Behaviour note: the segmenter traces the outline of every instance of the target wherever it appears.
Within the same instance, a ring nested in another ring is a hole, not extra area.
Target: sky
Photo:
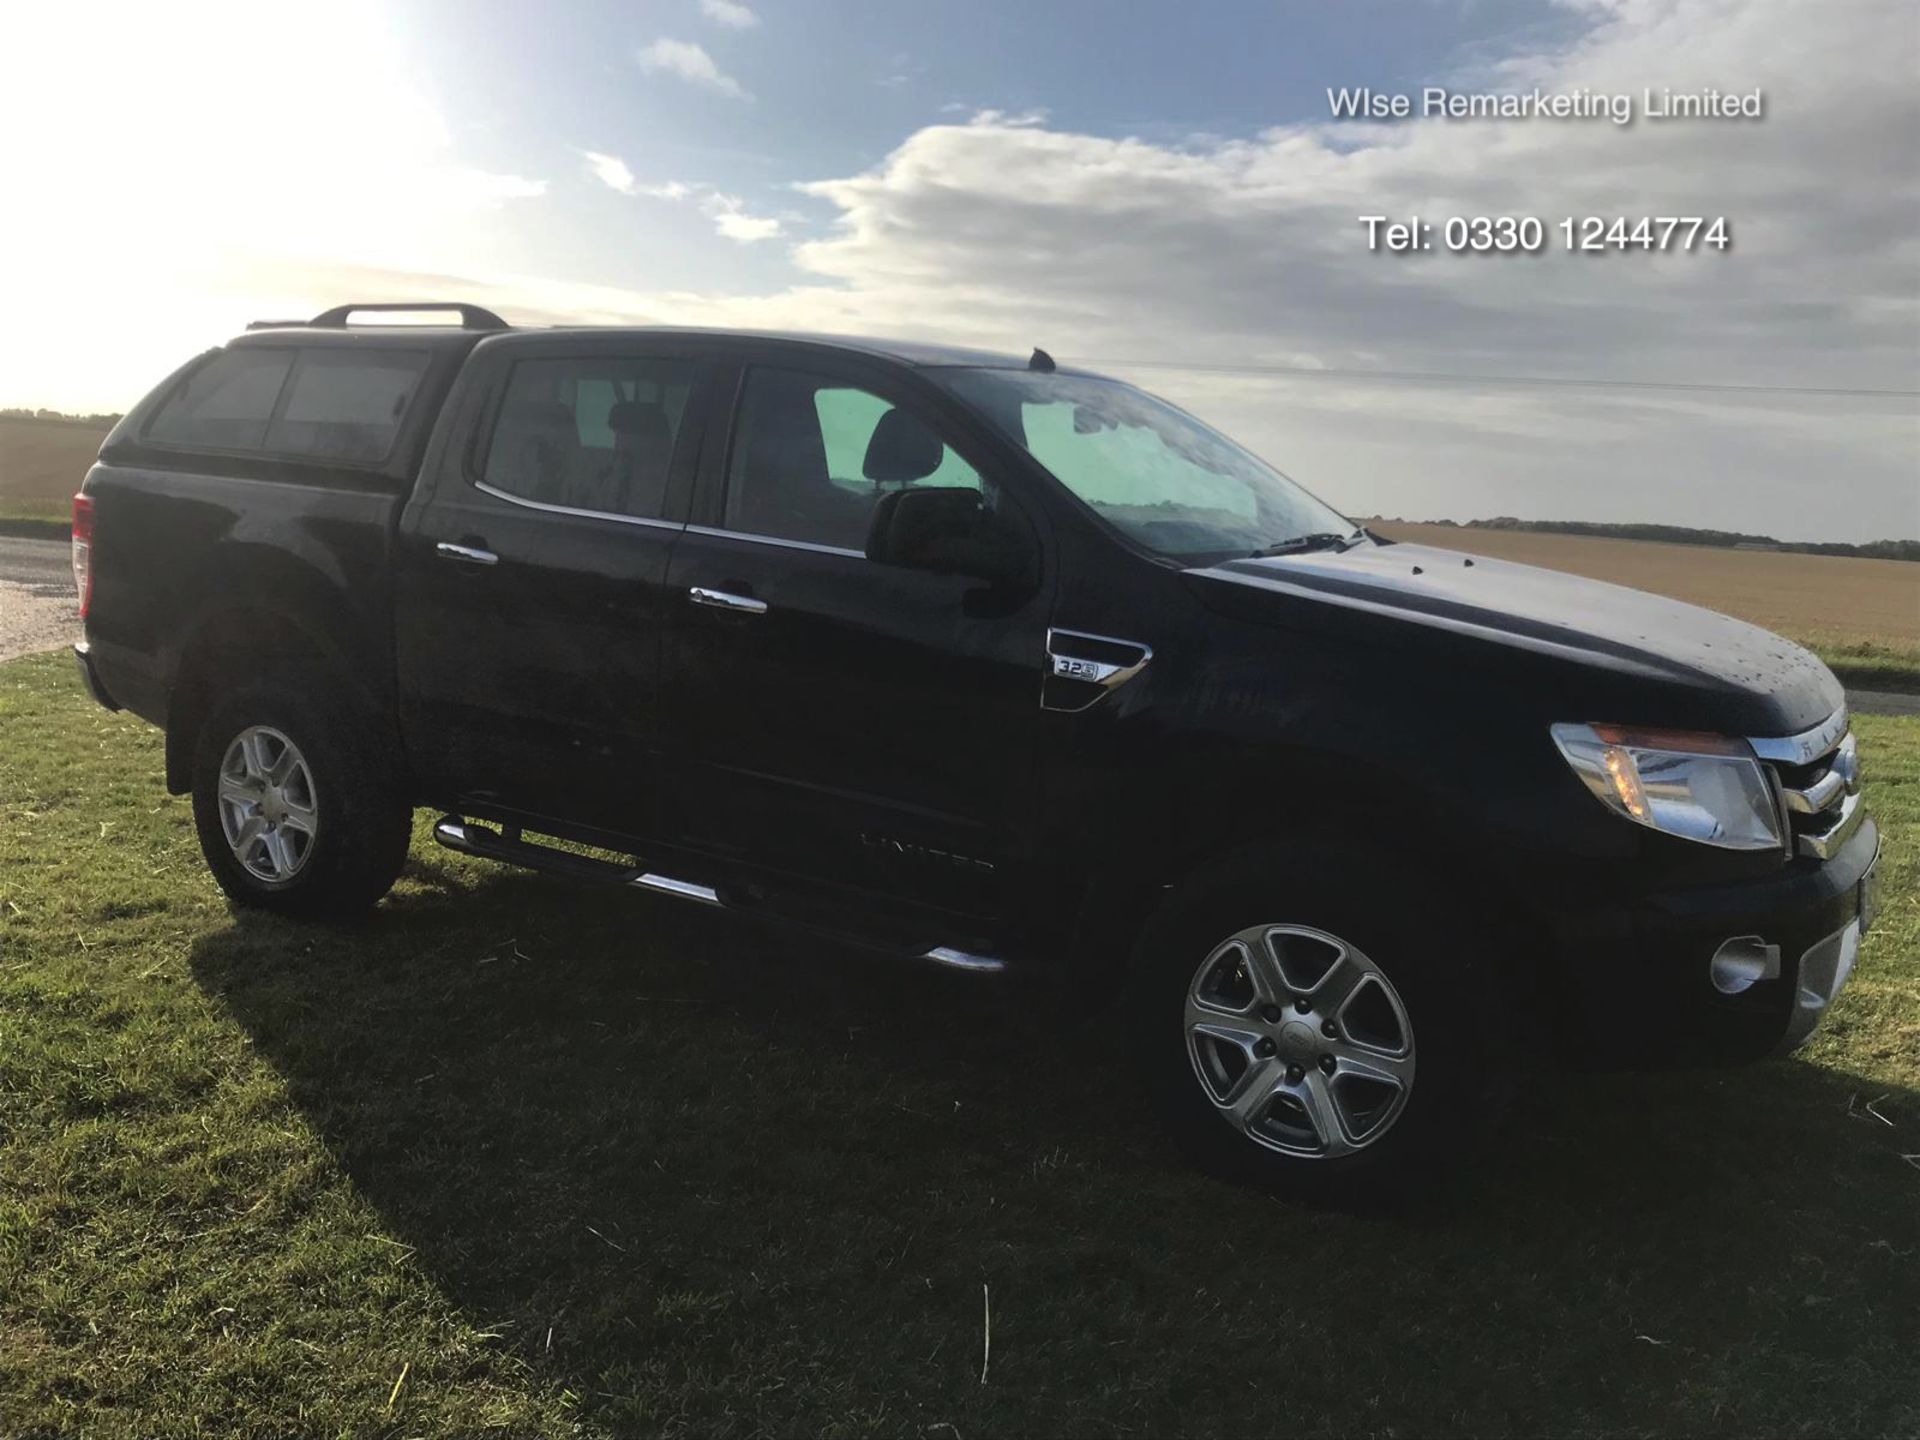
[[[1910,0],[1441,0],[877,3],[873,0],[326,0],[322,3],[68,3],[0,8],[0,44],[13,61],[1,93],[0,404],[121,411],[182,360],[260,317],[307,315],[345,300],[468,298],[522,323],[719,324],[946,339],[1088,365],[1148,386],[1229,432],[1349,514],[1461,519],[1498,515],[1703,525],[1825,541],[1920,535],[1920,9]],[[1763,90],[1765,118],[1740,121],[1334,120],[1328,87],[1433,87],[1490,92]],[[1368,253],[1358,216],[1540,215],[1556,242],[1533,256]],[[1726,252],[1566,254],[1556,243],[1560,216],[1725,215],[1735,240]]]

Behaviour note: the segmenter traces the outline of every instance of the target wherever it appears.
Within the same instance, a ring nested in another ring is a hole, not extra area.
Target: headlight
[[[1555,724],[1550,733],[1563,756],[1596,797],[1619,815],[1657,830],[1718,847],[1739,850],[1778,848],[1783,844],[1774,798],[1760,765],[1746,741],[1712,734],[1630,729],[1611,725]]]

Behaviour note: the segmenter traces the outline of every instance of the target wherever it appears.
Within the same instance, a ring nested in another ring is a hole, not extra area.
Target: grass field
[[[1616,539],[1375,521],[1371,527],[1390,538],[1459,550],[1570,572],[1669,596],[1730,614],[1793,638],[1818,652],[1849,685],[1920,690],[1920,563],[1726,549]]]
[[[63,656],[0,666],[0,1435],[178,1436],[1268,1434],[1914,1434],[1920,1419],[1920,721],[1858,721],[1885,844],[1885,911],[1839,1012],[1801,1057],[1729,1074],[1557,1078],[1534,1086],[1484,1162],[1394,1219],[1305,1212],[1189,1174],[1141,1117],[1108,1025],[1025,1039],[995,999],[952,976],[901,973],[664,902],[574,888],[417,846],[402,886],[364,928],[332,930],[231,913],[200,866],[186,805],[161,793],[158,733],[85,701]]]

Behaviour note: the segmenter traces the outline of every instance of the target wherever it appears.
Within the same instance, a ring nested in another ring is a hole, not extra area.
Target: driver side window
[[[909,488],[981,489],[981,477],[916,415],[866,390],[798,370],[754,368],[747,377],[729,460],[723,524],[728,530],[864,552],[874,511],[886,494]]]

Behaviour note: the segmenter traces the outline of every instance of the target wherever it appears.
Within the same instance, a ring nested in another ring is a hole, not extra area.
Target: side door
[[[695,519],[670,561],[663,682],[669,746],[675,758],[669,831],[684,845],[813,881],[974,916],[996,915],[1025,871],[1039,724],[1048,589],[1038,516],[979,465],[976,445],[882,373],[813,360],[743,367],[703,467]],[[931,513],[969,514],[993,526],[1016,561],[993,580],[935,547],[887,564],[868,557],[876,513],[905,514],[906,492],[933,492]]]
[[[402,521],[396,612],[403,718],[410,755],[437,800],[477,813],[556,822],[621,837],[653,833],[660,733],[661,649],[669,555],[682,529],[698,448],[708,364],[695,353],[662,353],[629,343],[574,338],[503,347],[485,359],[492,372],[468,393],[469,412]]]

